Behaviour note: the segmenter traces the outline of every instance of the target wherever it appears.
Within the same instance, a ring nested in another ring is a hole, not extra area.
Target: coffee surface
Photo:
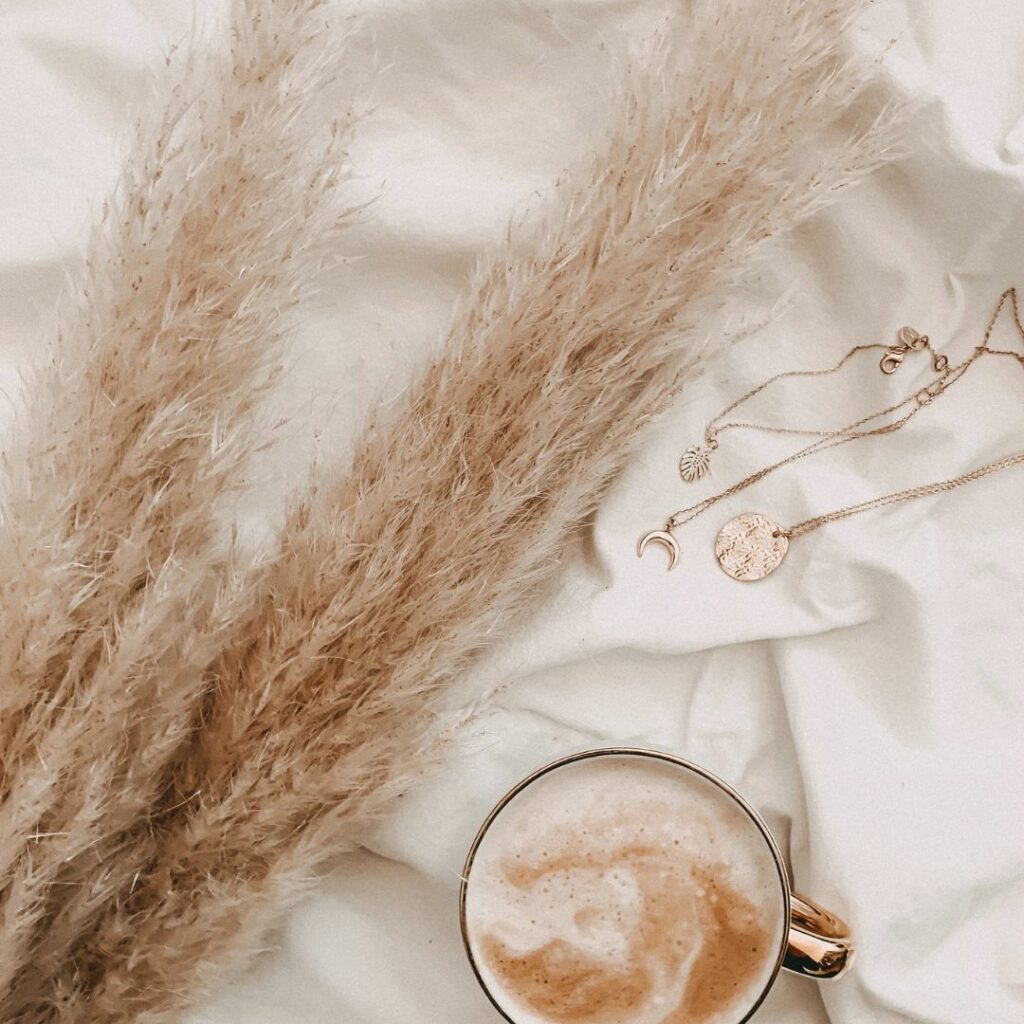
[[[783,889],[772,852],[757,826],[734,800],[699,774],[667,762],[635,755],[607,755],[573,762],[547,773],[518,794],[496,817],[479,845],[468,878],[465,912],[470,948],[482,978],[505,1013],[519,1024],[736,1024],[754,1006],[774,972],[786,925]]]

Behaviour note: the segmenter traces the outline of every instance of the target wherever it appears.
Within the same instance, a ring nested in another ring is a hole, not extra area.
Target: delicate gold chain
[[[1024,450],[972,470],[957,477],[912,488],[873,499],[809,519],[788,528],[777,531],[777,535],[793,538],[809,533],[824,525],[864,512],[920,497],[946,492],[1017,464],[1024,462]]]
[[[1011,288],[1003,292],[987,325],[982,341],[967,358],[952,368],[945,364],[942,377],[904,400],[861,419],[746,477],[726,490],[673,514],[666,522],[665,529],[669,533],[694,519],[718,502],[752,486],[776,470],[804,458],[860,438],[895,432],[963,376],[974,362],[985,355],[1010,356],[1024,365],[1024,356],[1009,350],[989,349],[989,342],[1000,313],[1007,301],[1011,302],[1017,329],[1024,340],[1024,326],[1021,321],[1016,290]],[[922,495],[952,488],[1021,461],[1016,455],[976,470],[962,478],[925,485],[924,488],[887,496],[847,509],[840,509],[801,523],[781,533],[787,536],[798,536],[830,521],[873,508]],[[908,405],[910,409],[896,420],[868,430],[858,430],[873,420],[898,411]]]
[[[946,356],[934,353],[927,335],[921,335],[912,328],[902,328],[900,334],[900,342],[896,346],[873,343],[854,346],[834,366],[812,370],[798,370],[781,372],[769,378],[742,395],[708,422],[704,431],[705,442],[712,451],[718,448],[718,437],[730,429],[746,429],[784,435],[831,437],[844,435],[851,428],[825,429],[811,429],[760,424],[747,421],[733,421],[718,425],[723,418],[780,380],[801,377],[829,376],[839,372],[854,356],[866,351],[879,350],[884,351],[885,355],[879,364],[885,373],[891,373],[901,365],[905,353],[927,349],[932,352],[934,370],[941,373],[948,369],[948,361]]]
[[[956,477],[927,484],[882,496],[813,517],[786,529],[777,531],[779,535],[794,538],[811,532],[826,524],[889,505],[949,491],[1002,470],[1024,462],[1024,450],[995,461],[973,469]],[[987,327],[982,344],[976,348],[973,356],[967,361],[968,365],[982,354],[1006,356],[1014,358],[1024,366],[1024,355],[1008,350],[992,350],[987,346],[999,315],[1008,298],[1011,302],[1016,326],[1020,337],[1024,341],[1024,325],[1021,320],[1016,289],[1010,288],[1003,292]]]
[[[972,357],[948,371],[944,377],[901,401],[852,423],[831,435],[814,442],[792,454],[753,473],[724,491],[706,498],[692,506],[677,512],[668,519],[666,529],[672,530],[691,521],[720,501],[744,490],[779,469],[802,459],[861,438],[896,432],[923,408],[959,379],[978,356],[977,350]],[[896,420],[868,430],[857,429],[876,419],[897,412],[909,405],[910,409]]]

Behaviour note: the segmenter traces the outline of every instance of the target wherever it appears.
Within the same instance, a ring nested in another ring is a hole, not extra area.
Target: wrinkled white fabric
[[[457,928],[457,878],[469,840],[494,799],[517,778],[550,757],[580,746],[625,742],[666,747],[719,773],[763,812],[789,856],[798,888],[837,910],[854,925],[861,945],[854,971],[828,987],[783,975],[756,1019],[764,1024],[1019,1024],[1024,1014],[1024,632],[1024,466],[953,492],[844,521],[797,540],[778,574],[753,586],[726,579],[711,557],[714,533],[733,513],[760,510],[785,524],[880,494],[951,475],[1024,447],[1024,370],[1012,360],[987,360],[897,436],[855,443],[781,471],[682,530],[683,564],[668,575],[660,551],[635,559],[637,534],[789,448],[785,441],[737,433],[725,436],[709,481],[688,488],[674,473],[679,452],[700,439],[706,419],[753,383],[783,368],[828,364],[856,342],[889,340],[903,322],[917,326],[956,361],[974,347],[999,291],[1024,281],[1024,13],[1017,0],[895,0],[874,13],[866,35],[893,42],[884,73],[923,100],[906,139],[911,153],[780,248],[764,278],[765,295],[792,294],[784,314],[735,346],[663,419],[605,502],[581,550],[568,549],[559,592],[452,695],[454,712],[498,686],[497,704],[466,727],[463,750],[440,776],[405,798],[370,850],[343,858],[252,969],[184,1018],[192,1024],[379,1024],[496,1021],[465,961]],[[262,530],[314,452],[338,452],[371,399],[395,395],[439,336],[471,262],[585,147],[613,39],[642,32],[663,8],[630,0],[368,0],[363,5],[384,67],[375,113],[353,155],[358,172],[383,194],[349,244],[363,259],[334,274],[326,300],[300,323],[293,368],[280,400],[294,423],[267,459],[265,478],[241,515]],[[165,50],[188,31],[193,11],[185,0],[6,0],[0,12],[0,382],[7,392],[48,331],[60,278],[117,171],[117,138]],[[835,423],[929,378],[922,358],[887,381],[867,357],[842,379],[780,388],[758,400],[760,418],[811,425]],[[996,336],[1002,346],[1024,348],[1004,319]]]

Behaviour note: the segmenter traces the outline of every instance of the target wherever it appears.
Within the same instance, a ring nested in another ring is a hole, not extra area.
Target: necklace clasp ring
[[[898,370],[902,364],[905,350],[898,349],[887,352],[880,361],[880,368],[883,373],[890,375]]]

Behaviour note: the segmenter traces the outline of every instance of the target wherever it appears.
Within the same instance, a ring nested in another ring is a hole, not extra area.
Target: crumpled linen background
[[[548,758],[582,746],[624,742],[669,748],[721,774],[763,812],[788,853],[798,888],[848,917],[861,943],[855,970],[828,987],[783,975],[756,1019],[765,1024],[1017,1024],[1024,1019],[1024,530],[1024,467],[937,497],[854,518],[795,541],[783,569],[760,585],[735,584],[712,561],[713,535],[732,514],[755,509],[786,523],[903,487],[951,476],[1024,446],[1024,368],[1009,359],[988,359],[895,437],[856,442],[778,473],[682,530],[683,564],[669,576],[659,552],[637,561],[636,536],[789,448],[784,442],[736,432],[723,438],[710,481],[688,488],[676,476],[675,461],[719,408],[766,375],[795,366],[828,365],[855,342],[889,340],[902,323],[915,324],[955,361],[974,347],[1000,290],[1024,282],[1024,11],[1016,0],[892,0],[871,13],[864,38],[890,44],[883,74],[922,101],[906,136],[910,154],[779,249],[761,277],[764,297],[790,296],[781,314],[735,345],[665,416],[605,502],[582,546],[568,548],[558,592],[451,695],[453,719],[497,691],[460,732],[446,770],[406,797],[368,850],[341,858],[312,899],[292,913],[255,967],[184,1017],[183,1024],[386,1024],[496,1021],[463,957],[456,920],[457,873],[474,830],[503,789]],[[370,401],[396,396],[441,332],[472,261],[585,147],[618,40],[643,34],[666,10],[651,0],[368,0],[360,5],[384,70],[374,112],[352,156],[368,188],[382,193],[349,244],[362,258],[333,273],[322,304],[302,318],[281,403],[292,419],[238,514],[258,537],[313,455],[338,455]],[[7,0],[0,10],[0,385],[12,395],[21,368],[47,334],[61,277],[117,170],[117,139],[165,50],[188,33],[194,12],[186,0]],[[867,356],[846,377],[766,394],[755,409],[763,419],[811,426],[845,421],[929,379],[924,356],[887,381]],[[1005,318],[995,336],[1002,347],[1022,347]],[[761,319],[765,305],[752,297],[735,319]]]

